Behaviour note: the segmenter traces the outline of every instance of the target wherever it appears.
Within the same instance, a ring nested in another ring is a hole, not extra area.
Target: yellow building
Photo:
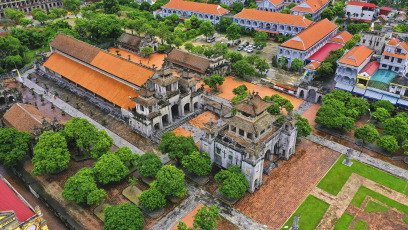
[[[18,193],[2,175],[0,175],[0,229],[11,230],[48,230],[47,222],[42,217],[41,209],[37,206],[34,208]]]
[[[377,70],[379,68],[379,64],[377,61],[373,61],[369,63],[358,73],[355,86],[361,88],[366,89],[367,86],[369,81],[373,75]]]

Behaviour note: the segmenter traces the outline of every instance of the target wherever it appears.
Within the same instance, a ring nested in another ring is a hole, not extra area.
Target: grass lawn
[[[32,59],[37,51],[50,51],[50,47],[48,46],[43,47],[45,48],[34,49],[36,50],[30,50],[29,52],[25,53],[25,56],[29,58],[30,58],[30,59],[32,62]],[[31,63],[30,61],[30,65]]]
[[[408,224],[408,217],[407,215],[404,219],[404,222]]]
[[[351,202],[351,204],[357,207],[361,207],[361,205],[363,202],[366,196],[369,196],[393,208],[395,208],[407,214],[408,214],[408,206],[406,206],[398,202],[369,189],[363,186],[361,186],[353,198]]]
[[[358,220],[354,228],[354,230],[367,230],[367,227],[365,222],[361,220]]]
[[[365,209],[365,211],[370,212],[380,211],[387,212],[388,210],[388,208],[375,202],[370,200],[367,205]]]
[[[353,164],[351,167],[341,164],[345,158],[343,154],[333,166],[331,169],[319,183],[317,187],[322,189],[334,195],[337,195],[352,173],[355,173],[376,182],[394,190],[398,192],[408,195],[408,190],[404,193],[404,189],[407,185],[407,181],[394,176],[372,167],[357,161],[352,160]]]
[[[288,226],[289,227],[292,225],[294,216],[299,215],[301,215],[299,222],[300,229],[305,230],[314,230],[317,225],[329,206],[329,204],[311,195],[308,195],[308,196],[293,214],[285,224],[284,226]]]
[[[348,229],[349,226],[354,218],[355,217],[350,214],[345,212],[343,214],[337,223],[334,229],[335,230],[341,230]]]

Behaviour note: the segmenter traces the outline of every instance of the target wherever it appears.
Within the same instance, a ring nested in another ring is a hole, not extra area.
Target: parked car
[[[229,42],[225,44],[228,46],[226,47],[230,47],[231,45],[231,43]]]
[[[238,47],[237,50],[238,51],[240,51],[244,49],[244,45],[243,47],[242,45]]]
[[[215,36],[214,36],[207,38],[207,43],[211,43],[215,41]]]
[[[250,48],[254,48],[251,44],[247,46],[248,50]]]
[[[255,47],[255,44],[254,43],[250,43],[251,46],[254,47]]]
[[[241,40],[238,40],[234,42],[234,45],[239,45],[241,42]]]
[[[262,50],[264,47],[261,45],[257,47],[258,50]]]
[[[254,51],[253,48],[248,48],[247,51],[248,53],[252,53]]]
[[[249,45],[249,42],[246,42],[242,45],[245,47]]]

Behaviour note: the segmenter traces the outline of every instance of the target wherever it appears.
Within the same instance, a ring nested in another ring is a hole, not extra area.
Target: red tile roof
[[[370,76],[372,76],[379,67],[380,64],[376,61],[373,61],[369,63],[359,72],[362,73],[366,73]]]
[[[338,26],[332,23],[329,20],[325,19],[313,24],[303,31],[287,41],[280,45],[283,47],[286,47],[294,49],[303,50],[305,51],[321,40],[332,32],[338,28]]]
[[[320,9],[321,8],[325,5],[328,4],[328,0],[307,0],[299,4],[290,10],[297,11],[308,12],[313,13]]]
[[[196,12],[211,14],[218,15],[222,15],[228,12],[229,11],[225,9],[218,5],[195,2],[176,0],[172,0],[167,4],[162,7],[163,8],[167,8],[183,10],[189,11]]]
[[[19,103],[16,103],[7,111],[3,118],[5,123],[9,127],[13,127],[20,131],[25,131],[33,133],[35,127],[41,127],[43,119],[45,119],[51,123],[51,119],[50,119],[32,105]]]
[[[381,7],[380,10],[388,11],[392,11],[394,9],[390,7]]]
[[[348,1],[350,2],[346,2],[346,5],[351,5],[360,6],[372,8],[378,8],[378,6],[372,3],[358,2],[352,1]]]
[[[345,44],[345,43],[353,38],[353,35],[346,31],[344,31],[334,36],[330,41],[331,42],[339,43],[341,44]]]
[[[234,18],[238,18],[251,19],[253,20],[269,22],[282,24],[298,26],[307,27],[313,22],[307,19],[303,16],[298,15],[286,14],[281,13],[264,11],[252,9],[243,9],[243,11],[235,15]]]
[[[362,46],[355,47],[348,52],[338,61],[339,63],[353,66],[357,67],[361,65],[366,59],[370,57],[370,56],[374,51],[362,45]]]
[[[404,14],[399,14],[401,15],[397,15],[396,18],[398,18],[402,17],[403,19],[407,19],[407,16]]]
[[[318,69],[321,65],[319,62],[313,61],[304,67],[307,69],[311,69],[314,70]]]
[[[387,44],[387,45],[394,46],[398,45],[400,41],[400,40],[396,38],[392,38]]]
[[[23,200],[21,200],[13,189],[4,181],[3,182],[3,178],[0,178],[0,189],[1,193],[0,198],[0,212],[3,211],[9,211],[13,210],[15,213],[20,223],[25,221],[31,217],[35,214],[30,207],[26,205]]]
[[[276,5],[280,4],[284,2],[284,0],[269,0],[269,2],[276,6]]]
[[[58,53],[54,53],[43,65],[48,68],[83,87],[88,90],[95,93],[101,97],[125,109],[134,108],[136,104],[128,97],[137,97],[138,95],[133,89],[133,88],[127,85],[96,71],[90,68],[64,56]]]
[[[342,47],[343,47],[343,45],[335,43],[327,43],[326,45],[321,48],[311,56],[308,59],[320,62],[322,62],[329,56],[329,52],[333,50],[336,50]]]

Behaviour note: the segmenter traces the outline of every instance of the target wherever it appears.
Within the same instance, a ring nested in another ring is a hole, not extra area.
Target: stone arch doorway
[[[197,110],[198,108],[198,102],[195,102],[193,108],[194,106],[194,110]]]
[[[322,96],[320,96],[322,95],[318,96],[317,103],[322,104],[323,103],[322,100]]]
[[[305,96],[304,90],[300,90],[299,98],[300,96],[300,98],[304,98]]]
[[[174,105],[171,107],[171,111],[173,119],[173,120],[178,117],[179,117],[179,114],[178,105]]]
[[[168,114],[164,115],[162,117],[162,122],[163,126],[165,126],[169,124],[169,118]]]
[[[10,102],[8,103],[14,102],[14,97],[13,96],[9,96],[8,101]]]
[[[190,109],[190,103],[186,103],[184,106],[184,114],[187,114],[191,112]]]
[[[269,161],[272,161],[273,159],[273,155],[270,149],[268,149],[265,154],[265,159]]]
[[[160,125],[161,124],[157,123],[155,124],[154,125],[154,130],[156,131],[160,130]]]
[[[274,154],[279,155],[279,146],[277,142],[274,146],[274,152],[273,150]]]
[[[316,90],[314,89],[310,89],[308,93],[308,97],[307,97],[306,101],[314,103],[315,102],[316,94]]]

